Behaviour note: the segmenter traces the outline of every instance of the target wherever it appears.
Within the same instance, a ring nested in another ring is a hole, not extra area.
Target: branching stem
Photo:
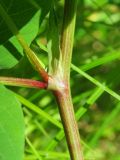
[[[75,24],[76,18],[76,14],[77,0],[65,0],[64,10],[63,23],[61,38],[61,42],[60,46],[61,52],[61,57],[60,66],[58,70],[55,75],[52,75],[48,76],[48,75],[41,63],[41,62],[31,49],[30,49],[25,41],[18,31],[17,27],[16,26],[1,4],[0,5],[0,14],[13,34],[14,34],[23,48],[28,58],[33,65],[36,69],[41,75],[45,82],[46,83],[33,80],[23,79],[19,79],[11,78],[8,79],[4,77],[0,79],[1,83],[12,85],[19,85],[38,88],[46,88],[48,82],[48,89],[52,89],[54,93],[58,103],[62,122],[63,124],[66,137],[69,150],[71,158],[71,160],[83,160],[82,149],[81,149],[79,132],[77,124],[75,118],[72,100],[71,97],[70,84],[70,69],[72,53],[74,36]]]
[[[47,87],[47,83],[38,81],[37,80],[27,79],[20,78],[6,77],[0,77],[0,84],[2,84],[10,86],[15,86],[26,87],[31,88],[46,89]]]
[[[45,82],[49,81],[48,80],[48,75],[43,66],[43,64],[32,50],[31,50],[22,36],[19,32],[16,25],[15,24],[12,19],[7,13],[1,4],[0,5],[0,14],[3,19],[8,27],[11,31],[13,35],[15,35],[18,41],[24,50],[29,60],[33,66],[38,72],[41,75]]]
[[[70,70],[72,51],[73,47],[74,33],[75,28],[76,12],[77,0],[65,0],[64,15],[62,32],[61,39],[61,49],[62,63],[61,67],[63,72],[63,76],[62,77],[58,77],[60,76],[59,70],[56,76],[54,78],[53,76],[54,82],[58,80],[60,81],[55,83],[52,83],[55,85],[56,91],[54,91],[59,107],[61,118],[63,124],[66,137],[69,150],[71,158],[71,160],[83,160],[82,149],[81,149],[79,132],[78,127],[76,122],[75,117],[73,106],[73,104],[71,98],[70,83],[69,85],[70,79]],[[61,84],[63,84],[62,86],[61,88]]]

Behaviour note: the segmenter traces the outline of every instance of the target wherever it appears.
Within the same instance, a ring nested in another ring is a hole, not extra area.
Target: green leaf
[[[0,3],[6,10],[8,14],[8,16],[10,16],[17,26],[18,30],[20,30],[20,31],[24,37],[26,42],[30,45],[31,42],[35,37],[38,33],[39,29],[39,23],[41,24],[44,18],[49,11],[52,3],[52,0],[49,0],[47,3],[47,8],[46,5],[46,1],[38,0],[37,1],[31,0],[25,0],[27,1],[22,0],[20,1],[16,0],[15,2],[6,0],[4,1],[2,0]],[[4,46],[1,46],[0,48],[1,56],[0,65],[0,69],[7,69],[11,68],[17,64],[23,54],[23,50],[19,43],[14,35],[13,37],[10,30],[5,23],[1,17],[0,20],[0,43],[4,43]],[[10,37],[10,39],[9,43],[5,43],[4,42],[8,40],[9,39]],[[26,68],[22,69],[25,70],[26,70]],[[36,11],[39,10],[39,12]]]
[[[29,78],[33,77],[36,73],[34,69],[32,67],[30,63],[26,57],[25,55],[19,62],[18,64],[13,67],[8,69],[4,69],[0,70],[0,76],[17,77],[20,78],[22,77],[23,78]]]
[[[6,24],[14,35],[15,35],[18,41],[21,45],[21,46],[24,50],[24,52],[28,58],[30,62],[38,72],[39,73],[40,73],[42,77],[43,77],[46,82],[48,78],[47,77],[48,75],[45,71],[42,65],[43,64],[34,53],[29,47],[28,45],[22,36],[19,32],[13,20],[12,19],[7,13],[1,4],[0,5],[0,14],[6,23]]]
[[[41,24],[43,20],[49,11],[52,3],[52,0],[20,0],[1,0],[0,3],[6,10],[8,14],[12,19],[15,23],[18,29],[19,30],[26,25],[29,21],[34,15],[38,10],[40,10],[40,14],[39,21],[37,21]],[[12,35],[11,31],[9,29],[5,23],[0,16],[0,44],[2,44],[9,39]],[[31,36],[32,31],[31,33],[30,31],[32,28],[29,30],[27,30],[27,34],[29,32]],[[35,24],[33,23],[32,24],[35,28]],[[47,6],[46,4],[47,2]]]
[[[26,0],[31,4],[37,9],[41,9],[40,20],[39,18],[39,22],[40,26],[43,21],[45,17],[50,10],[50,9],[53,4],[53,0],[43,0],[45,1],[41,0]]]
[[[22,56],[23,49],[22,49],[15,36],[14,35],[11,39],[10,37],[10,41],[8,41],[3,45],[5,46],[1,45],[0,48],[1,57],[0,62],[0,69],[5,69],[10,68],[16,65]],[[27,43],[30,44],[32,40],[33,40],[37,33],[38,32],[39,20],[40,13],[38,11],[33,17],[21,30],[21,32],[24,36]]]
[[[9,52],[4,46],[0,45],[0,69],[5,69],[13,67],[17,62],[17,61]]]
[[[39,4],[40,8],[41,6],[41,11],[40,22],[39,20],[40,26],[42,22],[45,17],[50,10],[53,4],[53,0],[43,0],[45,1],[41,0],[37,0]],[[46,6],[46,4],[47,4],[47,5]]]
[[[30,45],[32,40],[34,39],[38,32],[39,28],[39,24],[40,12],[38,11],[31,19],[27,24],[23,26],[23,27],[20,31],[20,32],[24,37],[24,38],[28,45]],[[19,50],[22,54],[23,50],[17,40],[15,36],[14,36],[10,38],[10,40],[18,50]]]
[[[17,26],[18,28],[19,29],[23,27],[31,18],[35,13],[38,10],[33,6],[31,6],[33,5],[27,2],[29,1],[24,0],[18,1],[20,0],[13,0],[15,1],[11,0],[12,1],[8,0],[1,0],[0,2],[3,7],[4,5],[4,7],[6,10],[8,14],[13,20]],[[1,17],[0,18],[0,42],[1,44],[8,40],[12,35],[11,31],[9,29]]]
[[[4,87],[0,85],[0,123],[0,160],[21,160],[23,159],[24,147],[24,124],[23,115],[20,104],[12,92],[8,90]]]
[[[101,1],[94,0],[93,3],[95,3],[100,6],[102,6],[106,4],[107,2],[108,4],[108,0],[99,0]]]

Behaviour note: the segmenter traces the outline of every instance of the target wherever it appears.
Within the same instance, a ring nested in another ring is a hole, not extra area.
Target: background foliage
[[[74,46],[72,61],[73,64],[71,68],[71,88],[75,111],[81,135],[83,148],[86,159],[119,160],[120,158],[120,150],[119,152],[120,144],[120,118],[119,114],[120,110],[120,75],[119,71],[120,63],[119,64],[120,50],[119,46],[120,44],[120,4],[119,0],[78,0],[77,16]],[[25,135],[26,133],[25,154],[25,160],[43,159],[56,159],[67,160],[69,157],[58,110],[56,103],[50,92],[40,90],[11,87],[7,87],[15,92],[18,99],[21,103],[24,114],[26,128]],[[9,14],[12,18],[27,42],[45,64],[47,70],[48,64],[48,55],[46,47],[47,43],[48,18],[47,14],[52,4],[51,0],[27,0],[5,0],[0,2],[4,6]],[[8,29],[1,17],[0,18],[0,76],[4,75],[9,76],[32,78],[39,79],[39,75],[37,74],[23,55],[23,51],[15,38]],[[61,26],[61,22],[63,10],[63,1],[55,0],[59,26]]]

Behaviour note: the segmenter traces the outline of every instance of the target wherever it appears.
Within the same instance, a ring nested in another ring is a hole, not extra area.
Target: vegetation
[[[59,160],[81,160],[85,159],[116,160],[120,159],[119,149],[120,137],[120,127],[119,123],[120,101],[119,87],[120,83],[119,65],[120,50],[119,46],[120,34],[119,30],[120,20],[120,4],[119,0],[65,0],[12,0],[1,0],[0,5],[0,86],[0,159],[11,160]]]

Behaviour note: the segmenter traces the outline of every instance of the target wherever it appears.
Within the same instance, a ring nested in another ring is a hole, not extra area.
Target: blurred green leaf
[[[23,114],[21,108],[21,106],[17,99],[15,97],[13,93],[8,90],[4,87],[0,85],[0,123],[0,160],[21,160],[23,159],[24,151],[24,125]]]
[[[93,0],[91,1],[97,3],[98,6],[102,6],[106,4],[106,2],[107,4],[109,0],[99,0],[101,1],[95,0]]]

